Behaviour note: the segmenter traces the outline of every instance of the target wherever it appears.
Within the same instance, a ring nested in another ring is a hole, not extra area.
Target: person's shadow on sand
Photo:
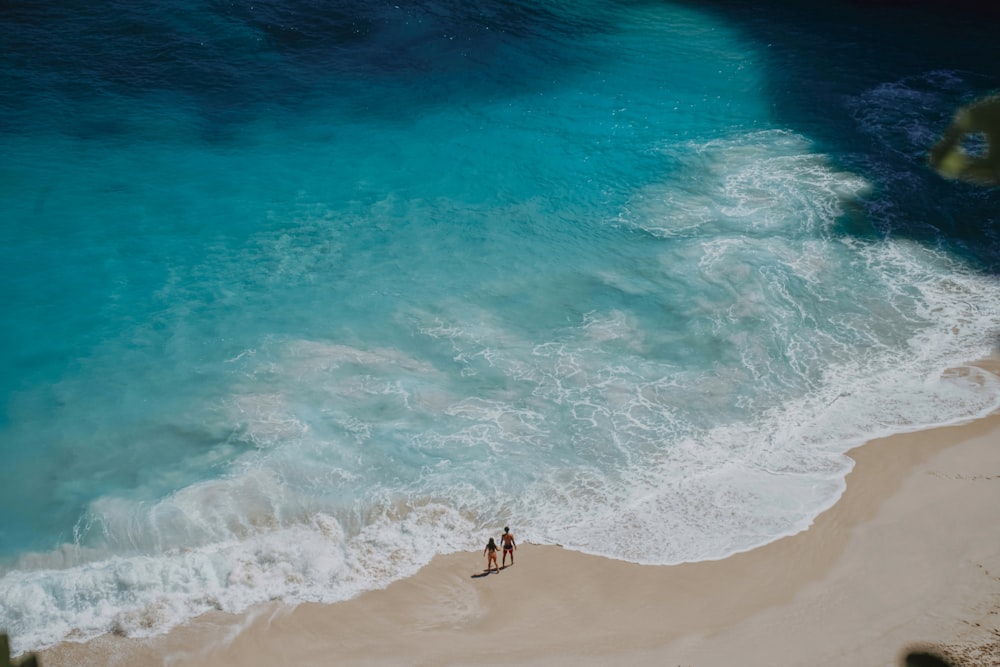
[[[491,574],[499,574],[499,571],[494,570],[491,568],[478,573],[476,573],[471,575],[471,578],[480,578],[485,577]],[[505,569],[510,566],[505,566],[500,568],[500,572]]]

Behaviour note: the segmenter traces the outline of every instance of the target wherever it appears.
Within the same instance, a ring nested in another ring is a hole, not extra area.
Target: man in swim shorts
[[[501,538],[503,551],[502,564],[505,568],[507,555],[509,554],[511,559],[511,565],[514,565],[514,551],[516,547],[514,536],[510,531],[509,527],[504,527],[504,532]]]

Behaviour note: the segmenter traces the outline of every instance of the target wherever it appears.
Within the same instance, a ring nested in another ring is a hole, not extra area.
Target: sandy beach
[[[46,667],[86,665],[367,665],[738,665],[897,666],[904,649],[927,645],[962,659],[965,665],[997,665],[1000,659],[1000,415],[972,422],[877,440],[849,452],[856,463],[843,498],[802,533],[723,560],[675,566],[643,566],[566,551],[556,546],[520,545],[515,566],[485,576],[482,553],[459,553],[436,558],[415,576],[340,604],[266,605],[241,616],[213,613],[152,641],[106,636],[84,644],[66,643],[40,654]]]

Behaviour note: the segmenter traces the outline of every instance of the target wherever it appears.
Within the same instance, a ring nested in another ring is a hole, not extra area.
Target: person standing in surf
[[[484,555],[488,557],[488,562],[486,572],[489,572],[491,568],[490,565],[496,568],[497,573],[500,573],[500,568],[497,562],[497,553],[498,547],[495,542],[493,537],[490,537],[488,542],[484,550]]]
[[[503,535],[501,537],[503,551],[502,562],[503,566],[506,567],[506,560],[509,552],[512,566],[514,563],[514,552],[516,548],[516,543],[514,537],[509,528],[505,526]]]

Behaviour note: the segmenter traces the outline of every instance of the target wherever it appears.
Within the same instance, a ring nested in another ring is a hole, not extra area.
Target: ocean
[[[960,105],[1000,89],[1000,39],[977,17],[897,4],[833,3],[819,10],[786,3],[512,0],[494,3],[289,0],[134,3],[65,2],[0,4],[0,311],[0,454],[0,624],[17,652],[108,633],[151,636],[214,608],[235,613],[267,600],[337,602],[412,574],[437,554],[479,549],[506,524],[520,539],[649,565],[720,559],[801,531],[839,498],[853,463],[844,452],[874,437],[974,419],[1000,407],[1000,379],[969,364],[994,352],[1000,339],[1000,190],[943,180],[926,166],[926,153]]]

